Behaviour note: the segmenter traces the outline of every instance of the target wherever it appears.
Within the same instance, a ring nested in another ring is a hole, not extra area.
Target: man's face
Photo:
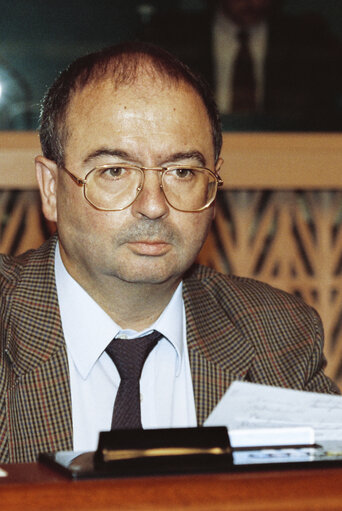
[[[158,172],[146,170],[144,188],[136,201],[125,210],[113,212],[98,211],[85,201],[82,191],[64,171],[57,170],[56,207],[44,208],[50,220],[57,220],[62,257],[69,272],[86,288],[104,276],[132,283],[156,283],[171,282],[178,283],[185,270],[191,265],[205,240],[214,212],[214,207],[195,213],[177,211],[168,205],[159,186]],[[208,167],[214,169],[214,152],[210,122],[205,107],[196,93],[187,85],[167,85],[161,81],[144,78],[131,86],[123,86],[115,90],[109,79],[88,86],[71,99],[66,122],[68,134],[65,146],[65,167],[82,179],[95,166],[107,164],[125,163],[145,167],[165,166],[175,164],[183,164]]]

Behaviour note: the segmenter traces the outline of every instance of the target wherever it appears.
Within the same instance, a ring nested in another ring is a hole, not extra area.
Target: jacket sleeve
[[[322,322],[318,314],[314,309],[313,311],[316,328],[316,336],[312,348],[312,355],[307,367],[306,382],[304,390],[315,392],[337,394],[341,394],[338,386],[323,372],[327,364],[325,357],[323,353],[324,338]]]

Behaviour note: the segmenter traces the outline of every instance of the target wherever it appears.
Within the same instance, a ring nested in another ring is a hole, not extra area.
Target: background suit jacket
[[[184,297],[187,325],[187,337],[198,423],[200,426],[232,382],[236,379],[321,392],[338,392],[337,387],[323,374],[324,360],[322,353],[322,327],[317,313],[295,297],[253,280],[223,275],[205,267],[195,266],[184,276]],[[72,450],[72,425],[70,387],[66,349],[61,323],[54,274],[54,252],[57,237],[53,237],[38,250],[28,252],[17,258],[2,256],[0,268],[0,450],[0,462],[26,462],[35,460],[39,452]]]

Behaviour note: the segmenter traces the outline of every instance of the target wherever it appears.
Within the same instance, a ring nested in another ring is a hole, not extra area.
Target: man
[[[308,130],[339,129],[341,122],[340,99],[342,90],[340,72],[342,57],[341,43],[332,33],[324,18],[318,15],[304,12],[296,16],[288,14],[279,0],[218,0],[207,3],[207,9],[189,11],[178,9],[156,10],[140,37],[159,44],[175,53],[193,68],[198,70],[212,83],[220,113],[231,115],[224,120],[233,123],[239,118],[240,126],[279,129],[304,129]],[[241,88],[248,90],[255,100],[240,101]],[[340,14],[341,7],[336,5],[336,17]]]
[[[1,271],[0,460],[7,462],[33,461],[41,451],[95,450],[99,431],[110,429],[115,413],[130,408],[130,399],[118,410],[116,399],[120,395],[122,366],[111,358],[112,346],[133,346],[132,360],[143,336],[150,333],[160,338],[145,362],[140,381],[142,427],[147,428],[201,425],[233,381],[237,379],[322,392],[339,392],[334,384],[323,374],[322,335],[320,320],[313,310],[294,297],[251,280],[221,275],[207,268],[192,266],[214,217],[214,200],[219,183],[221,132],[215,105],[205,84],[172,56],[152,46],[128,43],[77,60],[57,79],[44,100],[40,133],[43,155],[36,158],[36,167],[44,214],[48,220],[57,222],[58,234],[39,249],[17,258],[3,257]],[[129,358],[124,366],[134,365]]]
[[[327,116],[333,116],[337,109],[341,85],[340,75],[336,69],[341,63],[341,45],[331,34],[327,25],[318,15],[287,16],[281,9],[282,2],[278,0],[218,0],[218,7],[213,24],[213,57],[215,61],[215,78],[217,102],[222,113],[240,113],[239,106],[235,100],[234,82],[240,45],[239,39],[242,32],[247,39],[255,85],[255,102],[249,111],[279,116],[297,121],[308,120],[307,129],[315,129],[316,118],[320,119],[322,130]]]

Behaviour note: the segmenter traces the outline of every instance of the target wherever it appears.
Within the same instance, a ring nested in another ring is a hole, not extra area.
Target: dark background
[[[205,0],[169,0],[144,2],[140,0],[58,0],[58,2],[47,0],[0,0],[0,85],[2,82],[2,94],[0,98],[0,129],[36,129],[38,120],[39,103],[46,89],[52,82],[57,74],[77,56],[96,50],[104,46],[126,40],[138,38],[148,28],[149,12],[165,12],[179,9],[180,13],[192,11],[197,12],[203,10],[207,7]],[[287,0],[282,3],[284,12],[297,14],[303,11],[317,11],[327,20],[333,33],[341,40],[342,28],[342,0]],[[332,130],[339,130],[339,126],[333,125]],[[177,33],[177,25],[173,28]]]

